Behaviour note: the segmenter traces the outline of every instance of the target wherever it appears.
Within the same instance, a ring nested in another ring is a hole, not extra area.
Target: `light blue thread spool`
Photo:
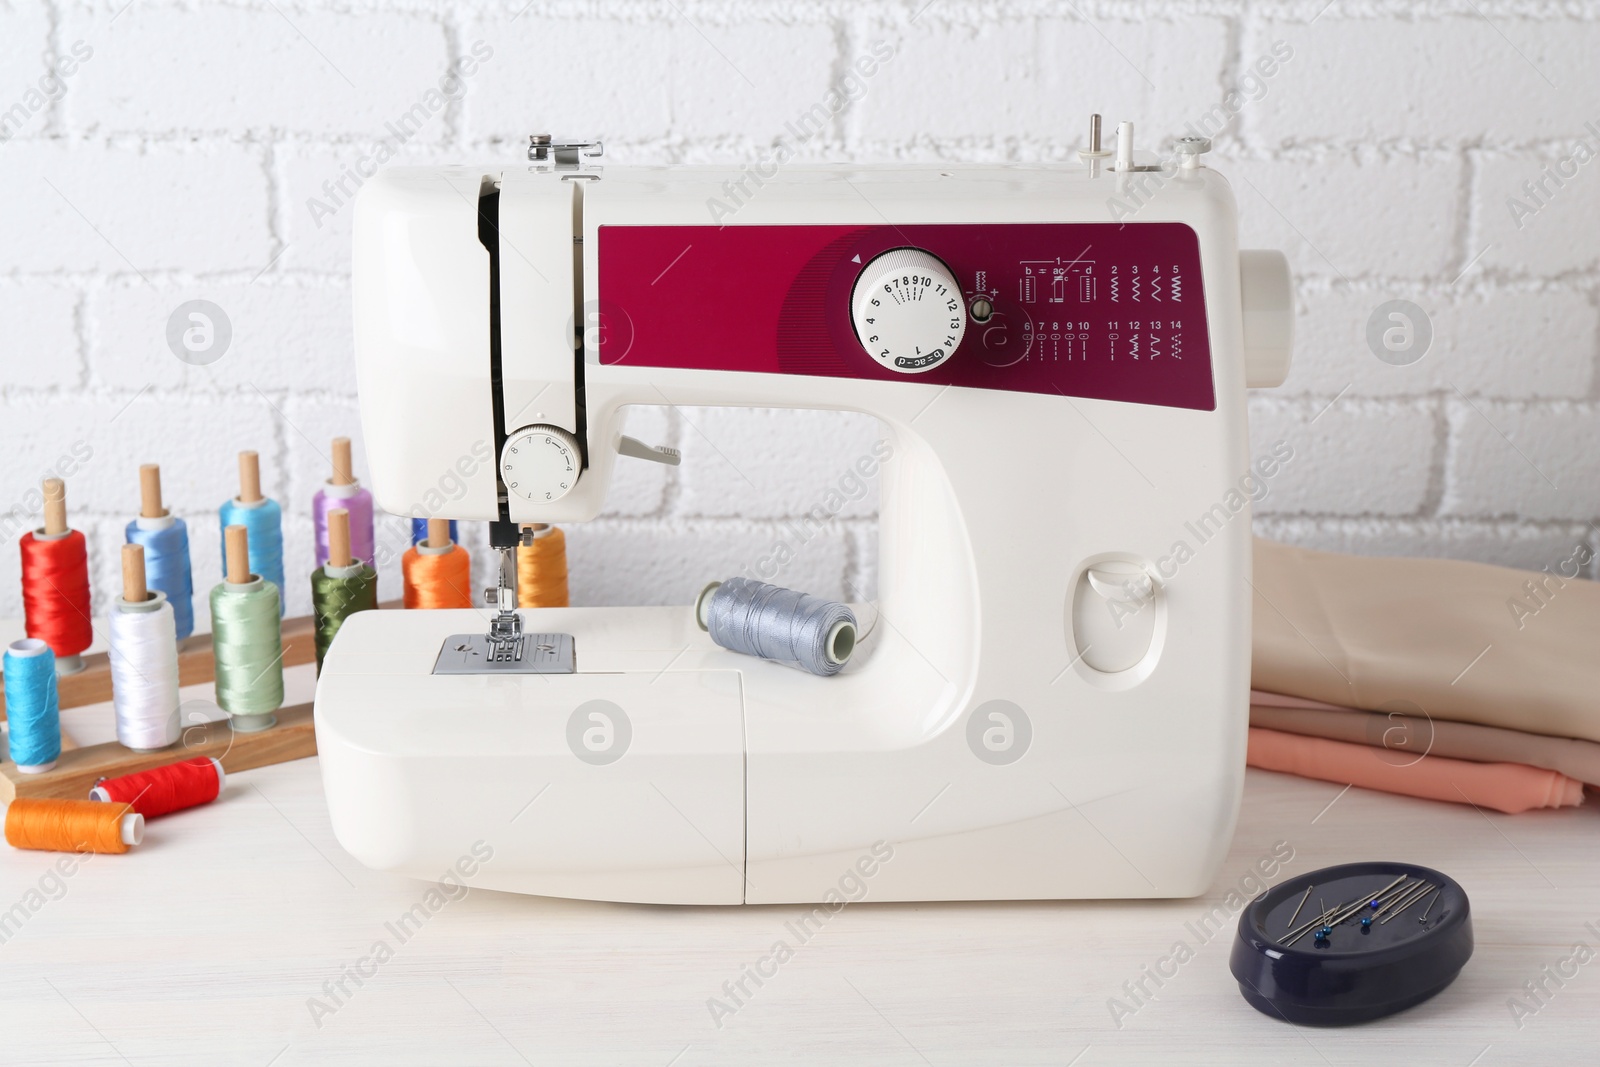
[[[61,735],[55,657],[49,646],[42,640],[29,638],[13,642],[5,651],[3,661],[7,716],[9,724],[9,753],[19,772],[39,773],[53,769],[61,752]]]
[[[194,628],[192,571],[186,523],[182,519],[170,516],[152,519],[140,517],[129,522],[126,528],[126,542],[143,546],[148,587],[166,594],[167,602],[172,608],[177,637],[180,641],[192,634]]]
[[[744,578],[734,578],[722,583],[713,583],[703,590],[696,604],[696,619],[716,644],[730,650],[767,659],[823,676],[838,674],[853,653],[857,636],[857,622],[850,607],[806,594]]]
[[[248,533],[250,572],[274,584],[279,590],[279,613],[282,618],[284,611],[284,574],[282,520],[281,506],[274,500],[264,497],[245,504],[236,498],[225,502],[220,509],[221,528],[223,532],[222,560],[226,561],[225,531],[229,525],[243,525]]]

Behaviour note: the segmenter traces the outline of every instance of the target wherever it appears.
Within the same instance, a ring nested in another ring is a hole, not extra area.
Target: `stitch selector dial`
[[[858,339],[869,355],[886,368],[904,374],[920,374],[946,363],[960,343],[967,323],[961,291],[948,268],[932,254],[912,247],[888,251],[871,260],[858,276],[851,297],[852,322]]]
[[[575,485],[581,472],[582,456],[577,439],[565,429],[547,425],[534,425],[517,430],[508,437],[502,449],[499,464],[499,476],[509,492],[533,503],[550,503],[563,498]]]

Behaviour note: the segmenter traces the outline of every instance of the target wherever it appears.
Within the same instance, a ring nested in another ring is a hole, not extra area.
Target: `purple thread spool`
[[[329,483],[316,492],[313,502],[313,512],[315,528],[317,567],[327,564],[329,552],[327,524],[328,512],[337,509],[348,510],[350,519],[351,552],[354,559],[372,565],[375,543],[374,506],[371,493],[358,484],[340,485]]]

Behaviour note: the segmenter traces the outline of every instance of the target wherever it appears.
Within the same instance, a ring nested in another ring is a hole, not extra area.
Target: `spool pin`
[[[228,526],[225,532],[226,579],[229,584],[242,585],[250,583],[254,577],[250,572],[248,532],[247,528],[241,525]]]
[[[328,531],[329,549],[327,565],[331,574],[335,571],[347,572],[353,564],[351,549],[350,518],[348,509],[337,508],[328,512]]]
[[[44,518],[43,537],[49,539],[64,537],[69,530],[67,523],[64,482],[58,478],[50,478],[43,481],[44,507]]]
[[[237,500],[240,505],[249,506],[258,504],[264,499],[261,490],[259,455],[256,451],[241,451],[238,458],[240,490]]]
[[[329,483],[338,486],[355,485],[356,481],[353,474],[352,448],[350,438],[341,436],[332,439],[332,476]]]
[[[135,544],[126,544],[122,547],[121,558],[123,585],[123,601],[127,604],[140,604],[150,599],[146,578],[143,546]]]
[[[168,510],[163,507],[159,464],[142,464],[140,470],[141,508],[139,517],[147,519],[160,519],[168,516]]]

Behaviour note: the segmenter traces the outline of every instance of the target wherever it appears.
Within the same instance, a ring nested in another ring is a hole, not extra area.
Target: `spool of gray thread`
[[[857,636],[857,622],[849,606],[788,589],[738,577],[707,585],[696,601],[696,620],[718,646],[827,677],[839,672],[853,653]]]

